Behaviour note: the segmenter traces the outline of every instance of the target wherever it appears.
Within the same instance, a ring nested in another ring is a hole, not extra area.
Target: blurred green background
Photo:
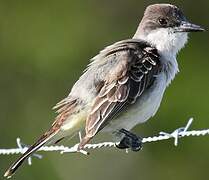
[[[27,144],[31,143],[49,127],[55,115],[51,108],[69,93],[70,89],[88,63],[90,58],[97,54],[102,48],[116,41],[132,37],[147,5],[160,1],[118,0],[107,0],[103,1],[95,0],[9,0],[0,0],[0,124],[0,148],[7,148],[16,147],[15,141],[18,136]],[[142,152],[127,154],[123,151],[118,151],[114,149],[94,151],[87,157],[80,154],[63,154],[45,152],[43,160],[33,159],[33,165],[29,167],[26,163],[16,174],[14,179],[23,180],[49,179],[54,180],[81,179],[92,180],[121,179],[119,180],[133,179],[178,180],[187,179],[193,180],[200,179],[208,179],[209,171],[209,137],[192,137],[181,139],[178,147],[174,147],[172,140],[149,144],[145,144]],[[178,56],[180,72],[173,83],[167,90],[160,108],[156,116],[146,123],[135,128],[135,132],[144,136],[154,135],[161,131],[171,131],[185,124],[190,116],[195,118],[193,129],[209,128],[208,104],[209,98],[209,32],[190,34],[190,40],[186,47]],[[196,1],[182,0],[168,2],[178,5],[192,22],[203,25],[206,29],[209,25],[209,1],[203,0]],[[6,169],[18,155],[0,156],[0,178]]]

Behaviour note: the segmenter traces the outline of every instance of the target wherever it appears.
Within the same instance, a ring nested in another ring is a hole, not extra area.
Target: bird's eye
[[[160,25],[165,26],[166,26],[168,22],[167,23],[167,19],[163,18],[159,18],[158,21]]]

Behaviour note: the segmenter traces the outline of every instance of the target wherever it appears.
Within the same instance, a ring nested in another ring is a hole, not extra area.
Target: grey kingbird
[[[128,131],[136,125],[144,122],[155,115],[160,105],[164,92],[166,88],[174,78],[178,70],[178,65],[176,56],[180,49],[183,48],[187,41],[187,36],[189,32],[205,31],[200,26],[190,23],[185,17],[180,9],[173,5],[167,4],[155,4],[147,7],[143,17],[133,38],[117,42],[107,47],[94,57],[83,74],[73,86],[69,95],[54,107],[58,114],[54,122],[48,131],[44,134],[15,162],[11,166],[6,172],[4,176],[9,177],[13,174],[26,158],[45,144],[53,144],[82,130],[85,129],[85,135],[82,139],[78,147],[78,151],[82,149],[98,132],[104,131],[118,134],[122,134],[118,148],[130,148],[134,151],[140,150],[141,145],[140,138]]]

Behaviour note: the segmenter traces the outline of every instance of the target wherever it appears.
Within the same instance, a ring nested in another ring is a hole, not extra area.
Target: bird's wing
[[[92,137],[108,123],[114,116],[119,114],[122,109],[130,104],[134,103],[137,98],[141,96],[145,89],[149,88],[152,84],[156,76],[159,72],[160,66],[159,56],[157,50],[149,45],[142,41],[131,39],[133,40],[128,40],[119,42],[109,47],[102,51],[100,55],[96,56],[95,61],[99,62],[91,62],[95,65],[101,62],[106,63],[110,63],[109,70],[101,81],[102,87],[100,87],[97,96],[96,96],[90,113],[86,121],[86,136],[83,141],[80,145],[81,147],[86,144],[91,137]]]

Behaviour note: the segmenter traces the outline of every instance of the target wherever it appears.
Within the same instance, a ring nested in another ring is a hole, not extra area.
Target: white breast
[[[105,131],[114,131],[118,130],[122,128],[129,130],[131,129],[138,124],[146,121],[156,113],[160,105],[166,86],[166,75],[162,73],[158,76],[156,81],[152,88],[151,88],[145,93],[132,105],[128,109],[115,119],[111,121],[109,125],[103,130]]]
[[[154,116],[157,111],[159,107],[164,93],[166,88],[170,83],[171,81],[175,76],[175,75],[178,71],[178,65],[176,60],[174,56],[171,57],[164,53],[165,54],[161,54],[161,61],[163,64],[163,68],[162,72],[159,75],[158,74],[154,83],[150,89],[144,92],[141,97],[139,97],[137,101],[123,112],[116,118],[111,121],[104,129],[104,131],[109,131],[107,132],[116,131],[122,128],[129,130],[131,129],[138,124],[146,121],[153,116]]]

